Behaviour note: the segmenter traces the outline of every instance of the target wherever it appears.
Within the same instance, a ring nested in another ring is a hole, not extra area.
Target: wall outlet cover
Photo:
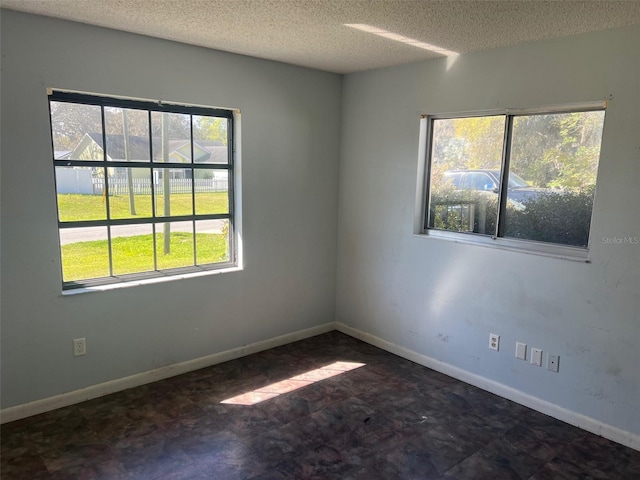
[[[86,353],[86,339],[84,338],[76,338],[78,339],[73,339],[73,352],[74,356],[78,356],[85,355]]]
[[[555,355],[549,354],[548,358],[547,367],[548,370],[557,373],[559,370],[559,355]]]
[[[497,351],[499,350],[499,346],[500,336],[492,333],[490,335],[490,339],[489,348],[493,350]]]

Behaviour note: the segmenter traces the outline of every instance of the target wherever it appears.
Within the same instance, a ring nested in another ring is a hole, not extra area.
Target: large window
[[[424,229],[433,232],[455,232],[487,237],[493,240],[508,239],[587,250],[604,119],[603,107],[587,106],[569,111],[506,113],[481,116],[431,116],[424,120],[427,143],[427,190]]]
[[[49,97],[63,285],[66,289],[236,266],[236,251],[234,243],[234,118],[233,111],[134,101],[53,91]]]

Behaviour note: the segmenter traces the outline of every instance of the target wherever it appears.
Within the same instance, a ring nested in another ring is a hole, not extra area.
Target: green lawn
[[[106,240],[74,243],[62,246],[62,261],[64,282],[109,276],[108,257],[108,245]],[[154,270],[154,255],[152,234],[128,237],[117,237],[112,239],[112,252],[114,275],[143,272]],[[193,234],[185,232],[171,232],[170,253],[165,255],[163,249],[163,234],[156,233],[157,265],[159,270],[181,267],[194,266],[193,243]],[[200,265],[223,262],[228,260],[228,247],[224,234],[196,234],[197,254],[196,263]]]
[[[101,195],[58,194],[58,205],[60,221],[106,220],[106,198]],[[138,218],[151,217],[152,211],[152,195],[134,195],[134,201],[136,215],[131,215],[129,195],[109,196],[109,206],[112,219]],[[228,213],[228,192],[213,192],[209,193],[195,193],[196,214],[221,214]],[[187,215],[193,214],[191,194],[170,194],[171,208],[170,216]],[[164,216],[164,198],[161,194],[155,197],[156,203],[156,211],[158,216]]]

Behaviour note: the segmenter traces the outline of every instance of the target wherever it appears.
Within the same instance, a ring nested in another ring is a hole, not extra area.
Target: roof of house
[[[228,163],[228,148],[219,141],[207,140],[194,140],[195,163]],[[143,161],[149,161],[149,137],[128,135],[129,144],[130,160]],[[106,134],[106,153],[111,160],[122,160],[126,159],[123,135]],[[169,154],[176,154],[183,158],[186,164],[190,161],[190,155],[182,152],[182,148],[189,145],[189,140],[169,140]],[[84,140],[88,138],[103,149],[103,136],[99,133],[87,133],[79,143],[74,152],[81,146]],[[154,136],[152,147],[155,162],[161,159],[162,152],[161,139]],[[70,155],[73,157],[78,155]]]

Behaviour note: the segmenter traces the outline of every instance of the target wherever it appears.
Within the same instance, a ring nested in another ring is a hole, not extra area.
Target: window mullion
[[[157,222],[156,224],[157,217],[156,212],[156,198],[154,169],[154,159],[153,138],[152,115],[151,110],[148,110],[148,126],[150,159],[151,203],[151,214],[153,219],[152,228],[153,264],[154,271],[158,271],[157,254],[156,229]]]
[[[500,188],[498,200],[499,204],[497,215],[495,237],[502,237],[504,234],[504,230],[503,219],[506,218],[506,208],[508,195],[509,175],[509,168],[511,149],[511,144],[513,129],[513,115],[505,115],[505,124],[501,165],[500,176]]]
[[[228,165],[227,178],[228,202],[229,208],[229,214],[232,218],[234,215],[234,166],[233,162],[235,149],[234,138],[235,138],[233,130],[234,128],[234,121],[227,119],[227,161]]]
[[[425,122],[426,132],[426,144],[424,160],[426,164],[424,183],[426,187],[426,199],[424,205],[424,223],[423,227],[424,231],[429,230],[431,210],[430,206],[431,202],[431,172],[433,161],[432,157],[433,141],[434,119],[423,116],[421,120]]]
[[[235,122],[235,118],[227,119],[227,161],[228,165],[227,178],[227,192],[229,209],[228,214],[227,243],[229,250],[229,258],[234,264],[237,260],[235,246],[234,222],[235,218],[235,167],[234,162],[236,146],[235,143],[235,134],[234,130]]]
[[[106,121],[105,116],[104,106],[100,106],[102,129],[102,138],[103,146],[102,150],[103,158],[102,160],[103,164],[104,185],[103,183],[104,200],[106,209],[106,220],[105,222],[107,229],[108,260],[109,266],[109,276],[114,277],[113,262],[112,239],[110,219],[111,217],[110,213],[109,188],[109,173],[107,159]]]
[[[152,235],[153,253],[153,257],[154,271],[158,271],[157,252],[156,228],[157,223],[153,222],[155,223],[152,223]]]
[[[196,170],[192,167],[195,163],[195,157],[193,131],[193,115],[190,115],[190,137],[191,159],[190,171],[191,181],[192,207],[192,213],[195,217],[196,212],[195,197],[195,182],[196,184],[195,172]],[[196,223],[195,218],[192,221],[193,247],[193,265],[197,265],[197,257],[196,230]]]

